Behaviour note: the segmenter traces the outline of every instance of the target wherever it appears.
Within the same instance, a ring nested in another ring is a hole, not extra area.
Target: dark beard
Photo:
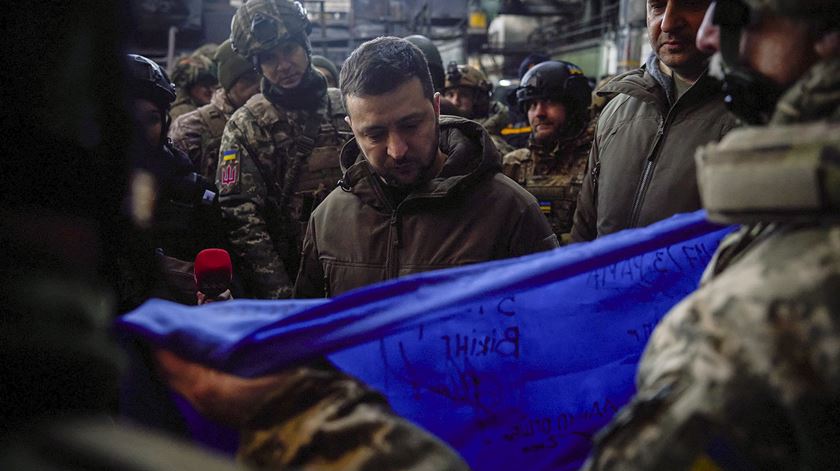
[[[439,123],[435,123],[435,141],[436,145],[431,150],[432,155],[427,164],[420,169],[417,179],[413,183],[407,184],[401,183],[390,177],[382,177],[383,181],[390,187],[399,192],[409,193],[414,189],[425,184],[435,177],[434,170],[440,143],[440,128]]]

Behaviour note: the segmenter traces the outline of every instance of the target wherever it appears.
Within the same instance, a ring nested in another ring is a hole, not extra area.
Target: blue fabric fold
[[[193,309],[154,299],[116,322],[116,330],[221,370],[248,377],[270,373],[313,356],[326,355],[341,368],[385,393],[395,410],[446,440],[476,469],[504,469],[519,465],[538,469],[577,469],[590,450],[592,437],[631,396],[638,359],[656,323],[675,304],[694,289],[721,238],[731,230],[707,222],[703,211],[674,217],[645,228],[621,232],[597,240],[524,257],[414,275],[359,289],[330,300],[290,301],[232,301]]]

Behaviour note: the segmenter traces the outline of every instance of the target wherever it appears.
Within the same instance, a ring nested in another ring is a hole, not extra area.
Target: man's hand
[[[238,428],[253,415],[271,393],[282,387],[286,377],[284,373],[256,378],[243,378],[216,370],[184,359],[167,350],[159,349],[154,353],[161,376],[171,388],[186,398],[201,414],[232,427]]]

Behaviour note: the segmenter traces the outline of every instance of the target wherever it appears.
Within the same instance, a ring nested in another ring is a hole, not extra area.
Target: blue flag
[[[339,367],[384,393],[396,412],[432,431],[459,451],[474,469],[505,469],[522,466],[534,469],[577,469],[589,453],[593,436],[632,395],[638,358],[658,321],[669,309],[693,290],[722,237],[731,230],[707,223],[703,212],[674,217],[646,228],[626,231],[596,240],[530,256],[414,275],[356,290],[330,300],[286,301],[235,301],[194,308],[153,300],[117,321],[117,330],[171,350],[185,357],[234,374],[250,377],[274,372],[309,357],[326,354]]]

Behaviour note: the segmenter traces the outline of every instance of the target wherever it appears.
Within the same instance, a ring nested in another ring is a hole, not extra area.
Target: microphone
[[[230,288],[232,277],[232,265],[229,253],[225,249],[210,248],[200,251],[195,259],[194,266],[194,277],[196,285],[196,289],[208,297],[215,297],[219,295]]]

